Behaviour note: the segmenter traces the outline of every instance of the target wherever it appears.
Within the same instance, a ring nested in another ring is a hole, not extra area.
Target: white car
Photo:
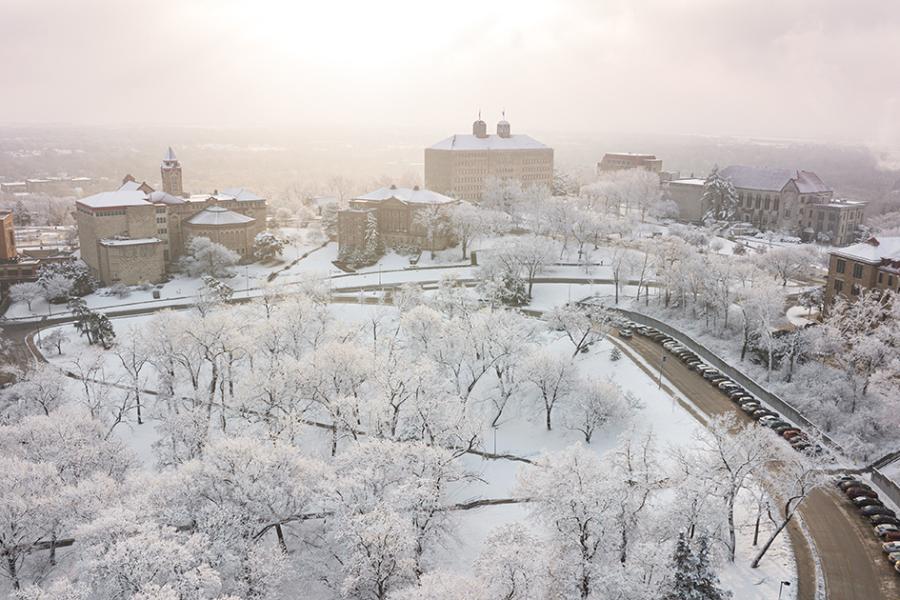
[[[883,552],[887,553],[891,553],[900,551],[900,541],[895,541],[891,542],[887,542],[882,544]]]
[[[882,525],[877,525],[874,529],[876,535],[881,536],[889,532],[896,532],[900,531],[900,527],[892,524],[880,524]]]

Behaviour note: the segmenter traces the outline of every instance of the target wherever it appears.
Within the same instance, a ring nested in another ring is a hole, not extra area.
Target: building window
[[[842,292],[843,286],[843,281],[841,280],[835,280],[834,285],[834,290],[835,294],[838,294]]]
[[[879,271],[877,280],[878,284],[881,284],[883,281],[883,272],[880,272]]]
[[[837,273],[845,273],[846,261],[841,259],[836,260],[836,265],[835,269]]]
[[[861,279],[863,274],[863,265],[859,264],[854,264],[853,269],[853,277],[857,279]]]
[[[774,201],[774,210],[777,211],[779,210],[780,200],[781,199],[777,198]]]
[[[859,286],[855,284],[854,283],[851,287],[851,295],[853,296],[857,296],[859,295],[861,290]]]

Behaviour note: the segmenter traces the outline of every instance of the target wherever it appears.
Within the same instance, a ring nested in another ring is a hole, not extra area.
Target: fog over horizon
[[[894,147],[900,137],[900,82],[894,72],[900,51],[900,4],[885,1],[795,0],[762,3],[749,0],[563,0],[558,2],[465,0],[441,4],[403,0],[378,3],[350,0],[325,3],[266,0],[126,1],[6,0],[0,6],[0,55],[7,57],[4,76],[9,85],[0,103],[0,124],[134,125],[280,129],[304,131],[405,131],[440,136],[467,130],[479,107],[491,128],[504,109],[515,131],[581,133],[606,132],[717,135],[855,142]]]

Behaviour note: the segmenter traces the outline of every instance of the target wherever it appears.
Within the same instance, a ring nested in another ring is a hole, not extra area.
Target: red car
[[[875,499],[879,498],[878,494],[870,488],[866,487],[853,487],[845,490],[845,494],[852,499],[852,498],[863,497],[875,498]]]

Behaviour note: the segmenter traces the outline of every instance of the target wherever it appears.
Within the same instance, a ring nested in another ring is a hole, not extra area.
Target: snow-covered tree
[[[539,349],[527,357],[523,366],[524,378],[538,388],[544,411],[546,427],[548,431],[552,429],[551,415],[553,410],[560,401],[565,402],[565,400],[575,387],[575,369],[572,362],[548,350]]]
[[[731,181],[720,174],[718,166],[714,166],[704,183],[703,194],[701,198],[701,204],[707,209],[703,219],[722,220],[730,220],[734,217],[738,204],[738,195]]]
[[[205,274],[218,278],[226,277],[231,275],[231,267],[238,263],[240,255],[221,244],[216,243],[205,237],[193,237],[188,244],[186,255],[181,260],[181,266],[190,276],[195,277]]]
[[[99,284],[90,271],[89,267],[81,259],[72,261],[50,262],[41,266],[38,275],[38,282],[47,291],[47,296],[50,301],[58,302],[66,299],[70,294],[78,297],[87,295],[96,290]],[[58,280],[51,283],[50,280],[57,277],[67,280],[71,283],[67,286],[61,285]],[[64,294],[60,293],[64,287],[66,288]]]
[[[550,330],[562,332],[574,347],[573,358],[581,352],[586,352],[589,346],[604,339],[609,332],[611,320],[608,311],[599,307],[581,308],[569,304],[555,307],[546,314],[547,325]]]
[[[44,292],[44,288],[39,284],[35,282],[24,282],[10,286],[9,291],[10,298],[14,302],[25,302],[29,311],[32,311],[32,302],[37,299],[43,296]]]
[[[274,233],[269,231],[264,231],[257,234],[254,239],[254,256],[257,260],[262,261],[272,260],[281,256],[286,242]]]
[[[624,419],[633,414],[638,405],[637,400],[622,390],[619,385],[610,380],[603,380],[595,378],[588,378],[580,380],[570,395],[565,407],[565,423],[568,428],[580,432],[583,436],[586,443],[590,443],[595,432],[609,422]]]
[[[591,597],[596,581],[601,578],[601,566],[606,555],[614,545],[607,528],[615,501],[606,483],[604,464],[597,454],[579,444],[555,453],[545,455],[538,459],[533,466],[520,470],[517,494],[531,499],[530,512],[548,531],[553,544],[558,548],[559,556],[555,557],[560,572],[552,583],[563,597],[576,597],[586,600]]]
[[[35,414],[48,415],[59,407],[66,401],[68,380],[58,368],[47,363],[36,362],[31,364],[21,377],[19,381],[9,388],[8,394],[17,401],[17,412],[22,415]]]
[[[486,540],[484,549],[475,563],[475,572],[483,587],[482,592],[485,598],[498,598],[506,600],[538,600],[546,598],[546,580],[545,556],[540,539],[530,533],[523,525],[517,523],[496,528]]]
[[[710,562],[707,538],[701,538],[696,542],[697,548],[693,548],[691,542],[681,533],[676,543],[670,569],[670,575],[666,583],[661,600],[726,600],[731,597],[730,593],[721,589],[718,579]]]

